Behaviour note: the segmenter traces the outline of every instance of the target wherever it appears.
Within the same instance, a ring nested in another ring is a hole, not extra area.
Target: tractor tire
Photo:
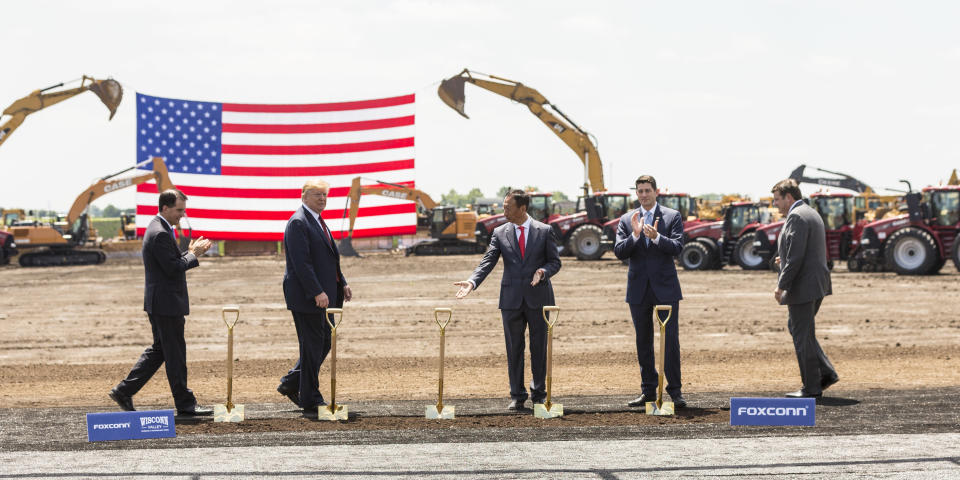
[[[680,254],[680,264],[686,270],[709,270],[714,264],[714,260],[715,254],[710,250],[706,244],[698,241],[694,241],[686,244],[683,248]]]
[[[723,268],[722,257],[720,250],[720,245],[712,239],[704,237],[697,240],[696,241],[703,244],[707,248],[710,260],[710,263],[704,268],[710,270],[719,270]]]
[[[899,230],[890,235],[885,243],[884,252],[886,263],[891,269],[902,275],[923,275],[930,274],[940,259],[938,254],[936,241],[929,233],[921,229],[913,227],[908,227]]]
[[[952,252],[951,256],[955,267],[960,272],[960,236],[957,237],[955,237],[952,248]]]
[[[847,259],[847,267],[849,272],[861,272],[863,269],[863,265],[860,259],[855,256]]]
[[[733,261],[744,270],[760,270],[768,268],[768,259],[758,253],[756,247],[753,245],[757,237],[757,232],[750,232],[741,236],[733,252]]]
[[[604,251],[600,241],[602,233],[601,227],[591,224],[584,224],[570,234],[570,238],[568,243],[571,251],[579,260],[597,260],[603,255]]]

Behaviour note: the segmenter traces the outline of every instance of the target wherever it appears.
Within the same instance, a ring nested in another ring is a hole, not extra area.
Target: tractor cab
[[[932,227],[956,227],[960,222],[960,188],[954,187],[928,187],[923,189],[922,195],[924,207],[924,216]]]
[[[439,239],[473,240],[475,236],[474,232],[476,227],[476,213],[471,211],[460,211],[454,206],[448,205],[446,206],[437,206],[432,210],[431,223],[430,227],[431,237]]]
[[[725,238],[732,239],[739,238],[748,227],[756,227],[761,221],[761,215],[759,207],[754,202],[736,202],[726,207],[724,214],[723,227],[723,234]]]
[[[586,212],[588,220],[603,220],[617,218],[625,214],[630,207],[629,199],[631,195],[627,194],[598,193],[587,197],[582,196],[578,198],[577,205],[577,212]]]

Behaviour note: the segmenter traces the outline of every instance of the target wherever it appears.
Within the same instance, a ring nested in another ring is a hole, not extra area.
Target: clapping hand
[[[187,249],[196,256],[200,256],[204,254],[212,245],[211,241],[201,236],[201,237],[191,240]]]
[[[657,230],[659,221],[659,218],[657,218],[653,225],[643,224],[643,232],[646,237],[652,241],[657,238],[659,234]]]
[[[639,216],[639,212],[635,212],[631,217],[631,223],[633,234],[638,237],[643,233],[643,227]]]

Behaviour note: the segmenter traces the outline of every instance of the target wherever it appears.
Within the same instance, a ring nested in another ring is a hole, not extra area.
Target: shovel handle
[[[655,305],[653,311],[653,317],[654,321],[658,323],[661,327],[665,326],[671,317],[672,313],[672,305]],[[665,320],[661,320],[660,313],[664,311],[667,312],[667,317]]]
[[[239,315],[240,311],[239,306],[235,305],[227,305],[222,308],[222,317],[224,322],[229,329],[232,329],[239,319]],[[232,322],[228,320],[228,313],[235,314]]]
[[[550,328],[554,327],[558,320],[559,316],[560,308],[556,306],[542,306],[542,312],[544,320],[548,326]],[[552,322],[549,319],[547,314],[550,312],[555,312],[554,318]]]
[[[326,320],[333,330],[336,330],[337,327],[339,327],[343,320],[343,308],[326,308]],[[335,317],[339,314],[340,318],[338,321]],[[330,320],[331,316],[335,319],[332,323]]]
[[[442,332],[450,321],[452,317],[452,308],[435,308],[434,311],[435,320]],[[446,321],[441,322],[440,318],[440,314],[446,314]]]

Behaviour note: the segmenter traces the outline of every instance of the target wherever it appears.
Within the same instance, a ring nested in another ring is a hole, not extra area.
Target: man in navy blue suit
[[[331,330],[327,320],[326,308],[331,307],[338,308],[352,299],[352,293],[341,271],[339,252],[331,232],[320,215],[326,205],[329,187],[327,182],[312,180],[305,183],[302,190],[302,206],[296,210],[287,223],[283,238],[286,264],[282,285],[287,308],[292,312],[299,342],[299,358],[295,366],[282,379],[277,391],[308,412],[316,412],[318,407],[326,404],[319,390],[318,372],[330,349],[331,343]]]
[[[638,361],[641,371],[641,395],[627,404],[632,407],[643,406],[646,402],[655,401],[658,381],[653,344],[654,334],[653,310],[655,305],[671,305],[672,315],[667,324],[664,366],[667,383],[666,390],[673,400],[675,408],[684,408],[687,404],[681,393],[681,377],[678,323],[680,301],[682,296],[674,259],[680,254],[683,244],[683,219],[678,211],[658,205],[656,180],[652,176],[644,175],[635,180],[636,191],[640,206],[622,216],[619,223],[614,251],[617,258],[629,261],[626,301],[629,305],[636,335]]]

